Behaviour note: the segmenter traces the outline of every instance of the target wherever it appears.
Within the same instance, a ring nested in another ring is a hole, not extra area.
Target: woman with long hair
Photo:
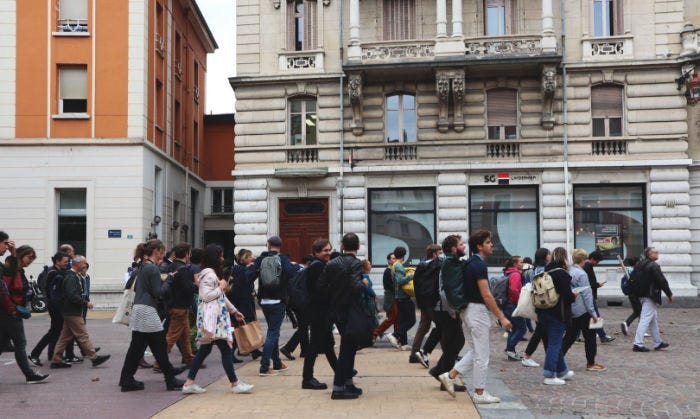
[[[514,361],[519,361],[523,358],[516,351],[516,345],[526,333],[527,329],[525,318],[521,317],[513,317],[512,314],[517,306],[523,282],[521,272],[523,265],[523,257],[515,255],[506,260],[503,271],[508,279],[508,284],[507,301],[503,310],[504,314],[512,323],[512,328],[508,333],[507,342],[505,352],[508,359]]]
[[[557,303],[553,307],[546,309],[536,309],[539,323],[544,327],[548,340],[543,374],[545,385],[562,385],[574,376],[574,372],[569,370],[564,359],[563,340],[567,326],[571,321],[571,305],[575,300],[578,294],[571,291],[571,282],[572,278],[569,272],[568,255],[566,249],[557,246],[552,253],[552,262],[544,268],[551,276],[555,290],[559,296]]]
[[[167,390],[180,390],[184,382],[175,376],[184,371],[187,367],[174,368],[168,358],[165,332],[156,308],[158,300],[167,292],[167,283],[162,280],[158,266],[162,259],[165,252],[165,247],[162,241],[156,239],[140,244],[136,249],[134,258],[142,261],[141,267],[135,279],[135,297],[129,326],[132,333],[132,338],[123,365],[119,384],[122,392],[144,390],[144,383],[134,379],[134,374],[138,368],[146,347],[150,348],[164,375]]]
[[[200,343],[200,347],[194,358],[186,381],[182,389],[183,394],[197,394],[207,391],[195,383],[196,374],[215,343],[221,353],[222,365],[231,384],[232,393],[249,393],[254,386],[238,380],[234,370],[232,346],[233,340],[232,334],[233,330],[228,312],[232,314],[238,321],[243,321],[244,316],[226,297],[224,291],[228,282],[222,278],[223,249],[218,245],[210,244],[204,250],[201,266],[203,268],[199,276],[199,295],[200,303],[197,316],[198,333],[197,337]]]
[[[26,340],[21,313],[17,311],[18,306],[26,307],[26,288],[27,280],[24,269],[36,259],[36,253],[32,247],[24,245],[16,249],[15,255],[8,258],[10,269],[6,268],[3,271],[2,283],[0,283],[2,290],[4,310],[0,309],[0,333],[13,342],[15,358],[18,366],[24,375],[28,384],[41,383],[48,379],[50,375],[38,373],[31,369],[26,352]],[[4,252],[7,248],[0,247]]]

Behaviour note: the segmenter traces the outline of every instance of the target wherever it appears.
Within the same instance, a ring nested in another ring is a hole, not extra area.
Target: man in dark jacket
[[[315,362],[318,354],[324,354],[334,372],[337,364],[337,359],[334,349],[334,340],[332,332],[332,321],[330,314],[331,308],[329,303],[319,291],[316,286],[319,278],[330,258],[332,246],[327,239],[317,239],[312,245],[312,251],[314,258],[306,269],[306,283],[310,298],[310,304],[305,314],[310,320],[310,344],[304,359],[302,389],[322,390],[327,389],[327,385],[318,381],[313,375]]]
[[[654,350],[660,350],[669,346],[669,344],[661,340],[658,325],[658,316],[657,311],[662,302],[661,290],[667,295],[670,304],[673,302],[672,293],[668,283],[657,262],[659,255],[658,249],[652,247],[647,247],[644,252],[645,258],[636,265],[635,270],[641,271],[644,276],[650,283],[649,291],[639,296],[642,305],[642,309],[639,322],[635,336],[633,351],[638,352],[649,352],[650,350],[644,346],[644,335],[649,328],[654,344]]]
[[[432,323],[435,321],[433,309],[439,298],[438,282],[438,278],[442,263],[440,256],[442,252],[440,245],[436,244],[430,244],[426,249],[426,260],[420,263],[416,269],[414,276],[414,283],[416,303],[420,311],[421,318],[413,341],[409,363],[420,362],[425,368],[429,368],[429,356],[439,340],[440,336],[440,327],[438,326],[432,330],[422,349],[421,345],[425,336],[430,329]]]
[[[84,281],[79,274],[86,264],[85,256],[77,255],[73,258],[71,269],[67,271],[63,279],[63,300],[61,310],[63,317],[63,328],[54,352],[50,368],[67,368],[72,366],[63,361],[62,353],[68,344],[75,338],[87,356],[92,362],[93,368],[109,360],[110,355],[97,355],[86,329],[82,314],[84,308],[92,309],[92,303],[88,302],[83,298],[85,287]]]
[[[260,305],[267,323],[267,332],[260,363],[259,376],[274,376],[288,368],[281,360],[279,356],[279,336],[286,309],[286,290],[288,280],[293,277],[298,268],[291,263],[288,256],[280,253],[283,241],[277,236],[271,236],[267,242],[268,251],[263,252],[255,261],[255,268],[259,281],[258,296]],[[274,281],[268,280],[272,276],[277,276]],[[269,366],[272,360],[272,368]]]
[[[354,303],[358,303],[364,287],[368,286],[368,281],[362,278],[362,272],[363,264],[356,256],[359,249],[359,237],[354,233],[346,233],[342,239],[342,254],[328,263],[319,280],[318,288],[327,290],[335,321],[338,326],[341,337],[339,354],[333,384],[332,399],[356,399],[362,394],[362,390],[354,385],[352,378],[357,344],[350,339],[345,333],[349,311]]]
[[[598,265],[603,259],[603,254],[597,250],[590,253],[588,259],[582,268],[586,272],[593,295],[593,299],[595,310],[600,318],[600,313],[597,301],[597,289],[603,286],[604,283],[598,282],[595,272],[594,267]],[[605,328],[598,328],[596,332],[598,335],[601,343],[608,343],[614,341],[615,337],[608,335],[604,329]]]

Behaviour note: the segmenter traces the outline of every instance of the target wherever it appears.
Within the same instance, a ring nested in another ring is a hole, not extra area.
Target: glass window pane
[[[393,95],[387,97],[387,109],[390,110],[398,110],[399,108],[399,95]]]
[[[220,208],[222,204],[222,190],[220,189],[213,189],[212,192],[212,204],[214,208]]]
[[[403,101],[403,108],[406,109],[415,109],[415,97],[412,95],[402,95]]]
[[[500,139],[500,127],[496,126],[489,126],[488,129],[488,139]]]
[[[612,264],[616,264],[616,256],[620,255],[623,259],[629,256],[638,256],[642,254],[644,247],[644,219],[642,210],[599,210],[594,208],[590,210],[580,210],[574,212],[575,240],[575,247],[585,249],[589,251],[598,250],[602,252],[605,260],[610,260]]]
[[[594,137],[605,137],[605,120],[602,118],[595,118],[592,120],[593,136]]]
[[[290,102],[291,104],[291,112],[297,113],[301,112],[302,105],[302,101],[296,100],[294,100]]]
[[[403,140],[405,142],[416,142],[416,129],[415,110],[404,110],[404,119],[403,123],[404,123],[403,131],[404,135]]]
[[[317,127],[314,119],[307,117],[305,122],[306,130],[306,145],[316,145],[316,139]]]
[[[434,191],[431,189],[420,189],[416,190],[408,189],[399,189],[395,190],[374,190],[370,192],[371,206],[371,211],[434,211]]]
[[[516,126],[506,126],[505,128],[504,126],[505,132],[505,138],[508,139],[517,139],[517,131]]]
[[[77,209],[86,210],[86,189],[77,189],[75,190],[61,190],[59,193],[59,210],[73,210]]]
[[[533,257],[538,245],[538,227],[536,210],[531,212],[473,212],[470,217],[471,232],[481,229],[492,231],[493,253],[488,259],[489,266],[502,266],[509,257],[517,255],[524,257],[528,256]]]
[[[609,121],[609,127],[610,131],[609,136],[613,137],[618,136],[622,136],[622,119],[620,118],[610,118]]]
[[[387,134],[386,132],[388,142],[399,142],[399,115],[398,111],[388,111],[387,114]]]
[[[633,185],[629,186],[613,186],[607,185],[604,187],[595,187],[581,186],[575,187],[574,194],[574,205],[575,209],[621,208],[633,208],[644,209],[644,196],[642,186]]]
[[[603,2],[601,1],[594,1],[593,6],[594,30],[594,36],[599,37],[608,35],[604,33],[603,13],[604,15]]]
[[[514,210],[537,209],[537,194],[535,188],[521,188],[503,187],[501,188],[472,188],[471,195],[471,203],[470,207],[472,211],[477,210]]]
[[[488,7],[486,13],[487,28],[486,33],[487,36],[495,36],[500,35],[499,30],[499,7]]]
[[[84,216],[58,216],[58,233],[57,237],[59,246],[66,243],[70,244],[75,248],[75,253],[85,255],[86,247],[86,217]]]
[[[308,113],[315,113],[316,109],[316,100],[309,100],[305,101],[306,108],[305,111]]]
[[[290,119],[291,141],[291,145],[297,145],[302,143],[302,127],[301,115],[292,115]]]

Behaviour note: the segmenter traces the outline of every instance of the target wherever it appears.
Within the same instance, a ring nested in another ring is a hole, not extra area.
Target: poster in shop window
[[[595,224],[595,248],[602,253],[605,260],[613,260],[617,259],[617,256],[623,257],[621,226],[618,224]]]

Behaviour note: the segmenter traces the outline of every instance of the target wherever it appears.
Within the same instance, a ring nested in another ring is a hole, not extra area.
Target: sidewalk
[[[259,362],[251,362],[235,370],[240,380],[256,385],[252,394],[235,395],[230,392],[228,380],[224,377],[207,387],[207,393],[189,396],[157,414],[154,418],[203,418],[240,416],[312,418],[325,417],[402,418],[478,418],[479,414],[466,393],[458,393],[454,400],[447,392],[439,391],[439,383],[427,374],[427,370],[419,364],[408,364],[409,351],[396,351],[383,341],[376,347],[364,349],[358,352],[356,359],[356,368],[359,372],[354,381],[357,386],[363,388],[364,394],[355,400],[331,400],[332,371],[324,357],[319,357],[316,362],[315,377],[329,385],[329,390],[301,390],[302,357],[292,361],[283,360],[290,368],[276,377],[258,377]],[[223,372],[218,355],[208,362],[210,369],[219,369]]]

